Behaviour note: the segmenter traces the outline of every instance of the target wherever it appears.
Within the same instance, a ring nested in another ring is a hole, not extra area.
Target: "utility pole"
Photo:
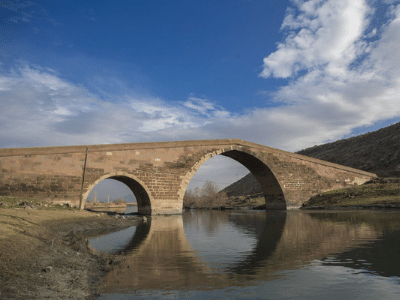
[[[83,188],[85,180],[85,173],[87,160],[88,152],[88,147],[86,147],[85,158],[83,167],[82,180],[80,194],[80,204],[79,206],[81,210],[84,209],[83,196]]]

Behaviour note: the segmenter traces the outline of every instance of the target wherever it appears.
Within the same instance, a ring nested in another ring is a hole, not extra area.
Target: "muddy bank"
[[[64,208],[37,206],[18,206],[10,201],[0,198],[0,226],[0,299],[95,299],[97,294],[97,285],[100,279],[111,266],[117,263],[118,259],[109,255],[97,253],[87,247],[87,241],[85,237],[93,230],[101,230],[106,233],[137,225],[143,219],[138,216],[129,216],[124,219],[102,213],[83,211],[71,208]]]

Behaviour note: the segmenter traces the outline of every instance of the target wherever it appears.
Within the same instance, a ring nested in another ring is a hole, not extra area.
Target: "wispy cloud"
[[[202,126],[207,122],[207,118],[200,116],[190,108],[178,102],[172,104],[158,98],[132,96],[128,95],[102,100],[83,87],[79,87],[62,79],[52,72],[46,69],[24,65],[14,69],[0,76],[0,96],[2,100],[0,106],[3,113],[0,117],[0,121],[2,129],[1,136],[6,140],[14,141],[9,146],[32,146],[78,144],[153,141],[152,133],[164,130],[184,130]],[[200,104],[206,108],[211,115],[215,110],[214,105],[203,99]],[[164,138],[173,139],[173,137],[164,136]],[[195,101],[191,100],[194,106]]]
[[[198,98],[192,95],[182,104],[186,107],[190,109],[194,112],[196,112],[208,117],[213,117],[211,116],[218,117],[227,118],[232,114],[226,110],[222,108],[222,107],[211,102],[207,99]]]
[[[233,113],[210,98],[189,95],[184,99],[165,100],[160,97],[144,96],[119,87],[125,93],[98,95],[84,86],[79,86],[67,81],[54,71],[25,64],[0,73],[0,127],[0,140],[10,147],[159,141],[193,139],[238,138],[292,151],[342,137],[352,132],[354,128],[370,125],[378,121],[400,116],[400,34],[400,5],[388,5],[388,15],[379,29],[373,26],[374,10],[366,0],[333,0],[323,1],[311,0],[307,1],[293,1],[293,8],[289,9],[282,25],[286,37],[276,50],[265,58],[261,77],[281,77],[290,79],[288,84],[269,96],[271,101],[286,104],[275,107],[257,107],[241,113]]]
[[[2,22],[9,23],[18,23],[20,22],[29,23],[33,17],[31,12],[27,12],[27,9],[35,5],[35,3],[31,1],[18,2],[12,1],[2,1],[0,4],[0,12],[2,12],[2,19],[0,19],[0,25]]]

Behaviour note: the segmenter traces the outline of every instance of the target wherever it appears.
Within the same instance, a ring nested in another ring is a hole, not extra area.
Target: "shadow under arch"
[[[134,195],[137,201],[138,209],[138,214],[147,215],[151,215],[151,205],[152,199],[151,194],[145,184],[134,176],[130,174],[118,172],[114,174],[108,174],[101,177],[88,187],[87,192],[83,195],[82,199],[81,208],[83,208],[85,204],[91,190],[100,182],[105,179],[113,179],[121,182],[128,186]]]
[[[183,198],[188,185],[191,179],[203,163],[212,157],[218,155],[222,155],[230,158],[240,163],[250,171],[257,181],[263,193],[265,201],[265,210],[286,210],[286,202],[284,193],[276,177],[268,166],[253,154],[250,154],[242,150],[230,149],[221,149],[207,154],[198,162],[194,166],[190,172],[185,176],[186,180],[185,184],[181,184],[180,199],[183,204]]]

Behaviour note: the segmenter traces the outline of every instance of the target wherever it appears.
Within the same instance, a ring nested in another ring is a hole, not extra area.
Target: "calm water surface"
[[[231,211],[227,212],[192,210],[176,216],[153,216],[145,223],[114,233],[91,238],[90,242],[96,249],[116,254],[123,252],[121,263],[113,268],[101,281],[99,299],[313,299],[400,299],[400,211],[318,211],[311,212],[295,211],[279,212]]]

